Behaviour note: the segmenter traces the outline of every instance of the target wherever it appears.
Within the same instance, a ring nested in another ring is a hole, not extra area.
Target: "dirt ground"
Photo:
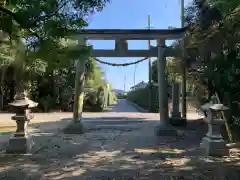
[[[99,118],[95,117],[83,123],[87,132],[82,135],[69,135],[63,134],[61,129],[69,122],[67,119],[57,122],[51,122],[33,125],[33,138],[35,145],[32,151],[32,155],[9,155],[1,154],[0,159],[0,179],[9,180],[23,180],[27,179],[40,180],[112,180],[117,179],[121,180],[129,179],[148,180],[181,179],[188,180],[192,179],[196,180],[205,179],[222,179],[220,178],[236,179],[240,178],[239,163],[238,153],[231,157],[219,158],[202,157],[199,144],[206,130],[205,125],[197,120],[183,129],[179,129],[179,137],[157,137],[154,133],[154,129],[157,125],[159,121],[147,120],[143,118],[123,118],[113,119],[103,116]],[[103,121],[99,121],[102,117]],[[195,128],[197,124],[198,128]]]
[[[85,133],[81,135],[68,135],[63,133],[62,129],[67,126],[71,119],[71,114],[59,114],[37,115],[41,121],[31,124],[31,132],[34,145],[31,154],[19,155],[4,154],[5,145],[4,142],[10,138],[6,136],[1,136],[2,142],[0,157],[0,180],[135,180],[191,180],[214,180],[229,179],[236,180],[240,179],[239,167],[240,161],[238,149],[231,149],[231,155],[228,157],[218,158],[204,157],[199,147],[202,137],[207,133],[207,125],[201,120],[189,120],[187,127],[177,129],[180,134],[176,137],[157,137],[154,132],[159,122],[159,118],[158,114],[150,114],[134,112],[128,112],[128,107],[117,112],[96,113],[84,114],[83,124],[85,128]],[[188,115],[190,117],[195,115]],[[118,107],[121,107],[124,103]]]

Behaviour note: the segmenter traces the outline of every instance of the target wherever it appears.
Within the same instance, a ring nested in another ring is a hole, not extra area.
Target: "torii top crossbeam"
[[[118,39],[135,40],[153,40],[160,39],[173,40],[178,39],[183,37],[187,29],[187,27],[183,28],[165,29],[115,29],[90,29],[80,30],[76,32],[79,35],[83,35],[85,39],[96,40],[114,40]]]

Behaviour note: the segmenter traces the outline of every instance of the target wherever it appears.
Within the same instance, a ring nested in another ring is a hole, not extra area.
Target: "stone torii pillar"
[[[157,66],[158,70],[158,89],[159,103],[160,123],[156,130],[156,134],[160,136],[175,136],[177,135],[177,131],[172,128],[169,122],[168,103],[168,92],[166,74],[166,58],[164,54],[165,50],[166,50],[165,39],[159,39],[157,40],[158,52]]]
[[[179,111],[180,95],[180,84],[178,83],[174,83],[172,86],[172,108],[170,120],[170,124],[174,126],[186,126],[187,124],[187,119],[181,117],[181,112]]]
[[[82,134],[83,132],[83,127],[81,119],[82,117],[83,107],[84,93],[85,75],[84,77],[85,71],[85,65],[87,58],[77,59],[76,69],[75,88],[74,100],[73,115],[73,119],[70,123],[64,130],[65,133],[68,134]],[[83,36],[79,36],[81,37],[78,40],[78,45],[83,46],[85,46],[87,41]]]

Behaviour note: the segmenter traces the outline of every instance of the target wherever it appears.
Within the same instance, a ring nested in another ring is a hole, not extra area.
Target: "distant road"
[[[139,111],[134,107],[130,104],[128,102],[126,99],[119,99],[118,101],[117,99],[117,104],[113,105],[112,110],[111,108],[110,112],[131,112],[138,113]]]

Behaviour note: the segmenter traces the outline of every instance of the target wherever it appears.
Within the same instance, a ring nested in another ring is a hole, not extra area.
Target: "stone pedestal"
[[[181,112],[179,111],[180,95],[180,85],[178,83],[174,83],[176,84],[173,84],[172,89],[172,108],[170,120],[170,124],[174,126],[185,126],[187,124],[187,120],[183,118],[181,118]]]
[[[202,142],[200,146],[203,151],[203,154],[206,156],[220,156],[218,157],[224,156],[228,156],[229,154],[229,150],[227,149],[225,141],[223,140],[214,139],[210,137],[204,137],[202,140]]]
[[[28,134],[27,129],[27,121],[26,117],[34,117],[32,116],[27,115],[23,116],[20,116],[19,114],[12,117],[12,119],[16,121],[17,127],[16,131],[13,136],[13,137],[10,138],[8,145],[6,149],[6,153],[14,153],[23,154],[30,153],[32,148],[33,142],[30,134]],[[27,112],[29,112],[28,110]]]
[[[15,153],[20,154],[32,153],[31,152],[33,144],[33,141],[30,135],[25,134],[24,136],[13,136],[9,141],[9,143],[6,149],[6,153],[15,154]]]
[[[222,110],[223,111],[227,110],[227,108],[221,104],[214,104],[214,105],[210,107],[208,112],[207,119],[205,120],[208,124],[208,131],[206,135],[202,140],[202,142],[200,146],[205,156],[225,156],[229,155],[229,151],[227,147],[226,148],[226,143],[223,139],[220,133],[220,129],[223,124],[224,124],[224,120],[218,117]]]

